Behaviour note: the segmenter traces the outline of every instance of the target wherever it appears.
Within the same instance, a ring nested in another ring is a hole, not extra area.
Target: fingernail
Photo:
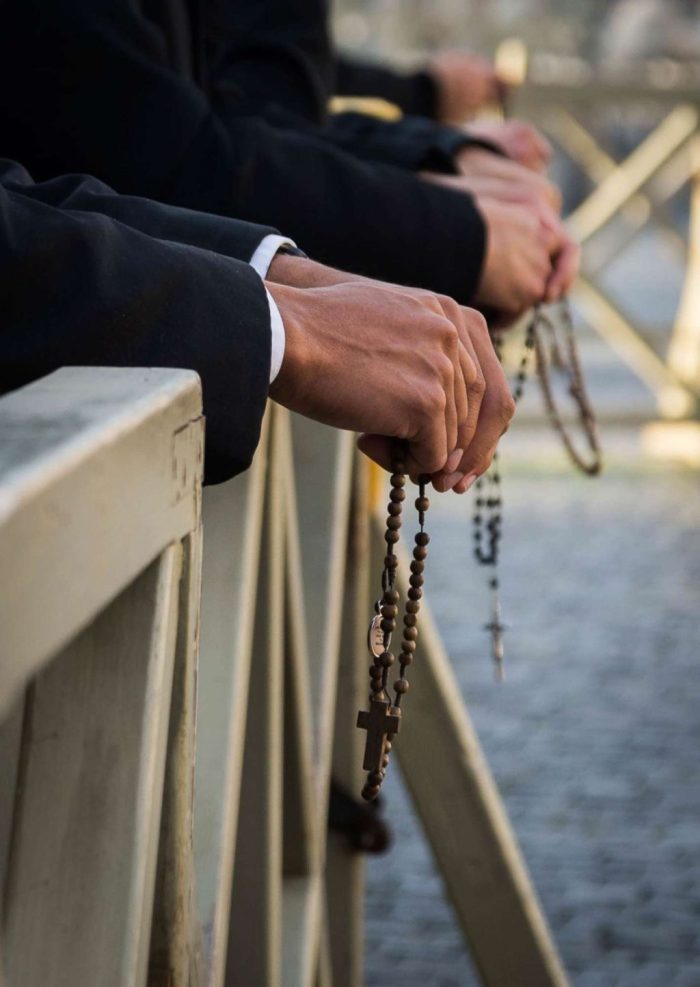
[[[474,473],[466,477],[464,483],[464,490],[465,492],[470,489],[475,482],[478,478],[478,474]]]
[[[464,474],[459,471],[447,474],[443,477],[444,491],[446,492],[454,488],[455,485],[464,479]]]
[[[460,463],[463,455],[463,450],[457,447],[449,457],[445,465],[444,470],[446,474],[451,474],[456,470]]]

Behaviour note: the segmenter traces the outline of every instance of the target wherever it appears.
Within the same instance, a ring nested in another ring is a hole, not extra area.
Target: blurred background
[[[563,187],[566,213],[584,244],[582,281],[573,297],[576,327],[589,390],[598,415],[606,462],[601,479],[576,474],[547,422],[537,382],[531,371],[525,399],[502,449],[504,511],[501,573],[507,682],[495,685],[489,655],[487,577],[471,558],[472,496],[434,498],[427,595],[455,666],[458,678],[566,966],[576,987],[700,987],[700,441],[697,404],[700,378],[700,268],[700,210],[691,223],[693,190],[699,197],[697,111],[700,102],[700,4],[690,0],[492,0],[338,0],[335,13],[335,35],[343,48],[410,67],[441,47],[461,47],[520,63],[525,82],[509,109],[541,126],[557,149],[553,172]],[[368,985],[463,987],[478,983],[396,770],[386,783],[385,807],[396,837],[389,854],[368,860],[366,972]],[[521,357],[522,335],[509,343],[509,364]]]

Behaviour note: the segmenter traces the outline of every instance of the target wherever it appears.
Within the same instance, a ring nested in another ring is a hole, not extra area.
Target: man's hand
[[[482,316],[434,294],[361,281],[301,290],[269,282],[267,286],[280,309],[287,333],[283,365],[270,391],[273,398],[293,410],[330,425],[366,433],[360,441],[361,449],[386,468],[391,468],[393,438],[409,441],[408,468],[412,475],[431,473],[437,489],[448,489],[463,481],[467,467],[476,473],[486,468],[493,448],[512,415],[512,401],[500,365],[486,360],[488,376],[483,373],[480,355],[489,336]],[[485,404],[489,413],[479,411]]]
[[[437,114],[439,121],[446,123],[461,123],[470,118],[481,108],[487,105],[495,105],[500,102],[506,89],[504,82],[500,79],[493,64],[480,56],[459,51],[444,51],[435,56],[428,64],[427,70],[435,82],[438,97]]]
[[[534,304],[544,299],[552,269],[550,256],[555,244],[555,238],[533,210],[524,206],[486,199],[478,203],[487,227],[487,248],[480,282],[475,301],[478,305],[496,310],[505,322],[513,321]]]
[[[488,140],[497,145],[510,159],[531,170],[541,172],[545,170],[552,158],[552,147],[548,140],[531,124],[518,120],[498,121],[494,120],[472,122],[466,130],[469,135]]]
[[[431,180],[454,186],[477,196],[487,196],[510,202],[521,202],[537,208],[546,206],[560,213],[562,202],[561,191],[544,176],[525,167],[517,162],[476,146],[466,146],[458,152],[455,162],[459,172],[459,176],[439,175],[430,175]]]

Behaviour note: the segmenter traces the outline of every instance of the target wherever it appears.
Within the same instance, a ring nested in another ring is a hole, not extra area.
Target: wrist
[[[308,344],[309,335],[306,327],[310,321],[309,302],[309,292],[299,288],[267,280],[265,284],[278,309],[284,326],[285,338],[284,354],[279,371],[269,390],[270,397],[282,404],[288,405],[292,402],[294,393],[303,385],[310,364],[311,354]]]
[[[359,276],[336,270],[305,257],[301,257],[284,254],[277,254],[270,265],[266,280],[274,284],[283,285],[295,288],[311,288],[332,286],[338,284],[364,279]]]

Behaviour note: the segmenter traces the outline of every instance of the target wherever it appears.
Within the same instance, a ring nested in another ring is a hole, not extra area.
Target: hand
[[[495,309],[505,321],[513,321],[544,297],[552,271],[551,252],[556,246],[556,237],[534,210],[518,204],[509,204],[491,199],[480,199],[478,205],[487,227],[487,247],[475,304]]]
[[[464,350],[478,369],[478,374],[467,388],[468,402],[466,418],[461,421],[457,439],[458,447],[445,468],[432,476],[433,487],[442,493],[450,489],[463,494],[483,472],[489,468],[499,440],[507,428],[514,413],[515,406],[506,377],[496,355],[485,319],[476,310],[460,306],[450,298],[438,294],[437,298],[445,314],[458,329]],[[375,460],[374,447],[381,437],[373,435],[363,435],[359,441],[360,449]]]
[[[452,177],[452,184],[459,183],[459,187],[477,196],[482,195],[510,202],[522,202],[537,207],[545,205],[559,213],[562,203],[562,196],[558,188],[544,176],[527,168],[516,162],[479,147],[467,145],[458,152],[455,162],[459,171],[459,176],[438,176],[444,179]]]
[[[466,132],[471,135],[488,140],[497,145],[510,159],[531,170],[542,173],[552,159],[552,147],[548,140],[532,125],[521,120],[485,121],[471,122]]]
[[[438,98],[437,115],[439,120],[446,123],[460,123],[471,117],[483,106],[500,102],[506,90],[505,83],[498,77],[495,67],[487,60],[479,56],[459,51],[446,51],[438,54],[428,63],[427,70],[435,82]]]
[[[324,288],[300,290],[268,282],[268,288],[280,308],[286,331],[286,347],[282,368],[270,391],[273,398],[291,409],[334,426],[370,433],[362,438],[360,447],[386,468],[391,468],[393,437],[410,441],[409,470],[414,476],[422,472],[436,474],[436,483],[444,488],[462,481],[457,469],[473,436],[485,428],[495,431],[491,422],[482,427],[474,418],[486,385],[479,366],[471,354],[478,352],[471,335],[486,332],[483,318],[434,295],[363,281]],[[506,394],[494,400],[503,423],[511,416]]]

